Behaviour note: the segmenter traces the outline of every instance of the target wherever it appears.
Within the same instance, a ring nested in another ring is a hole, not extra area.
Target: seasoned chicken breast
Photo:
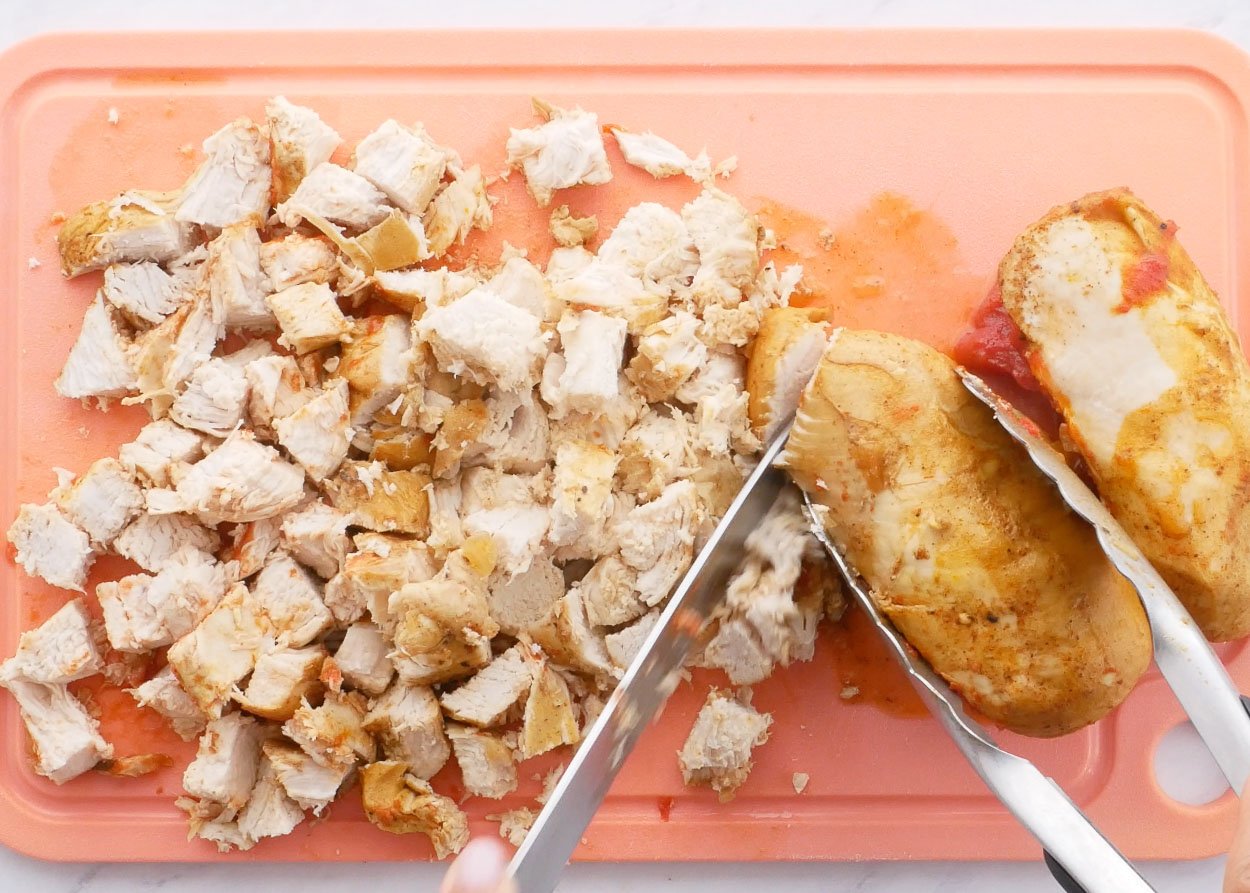
[[[826,529],[866,579],[876,603],[925,658],[979,712],[1019,733],[1043,737],[1062,735],[1098,720],[1125,698],[1152,659],[1146,617],[1131,586],[1115,572],[1099,548],[1092,530],[1068,510],[1050,484],[986,409],[962,387],[949,358],[918,342],[884,333],[837,330],[802,398],[795,426],[782,461],[819,508]]]
[[[1054,209],[1019,237],[999,268],[1003,307],[1023,332],[1029,366],[1065,421],[1067,434],[1085,461],[1105,503],[1182,600],[1209,638],[1222,642],[1250,634],[1250,368],[1216,296],[1175,237],[1176,225],[1162,220],[1126,189],[1093,194]]]

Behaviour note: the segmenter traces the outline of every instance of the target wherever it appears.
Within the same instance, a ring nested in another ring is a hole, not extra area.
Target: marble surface
[[[0,4],[0,48],[32,35],[54,30],[210,28],[338,28],[680,26],[1184,26],[1212,31],[1250,50],[1250,3],[1245,0],[833,0],[730,0],[627,0],[611,4],[582,0],[485,0],[443,5],[421,0],[267,0],[215,0],[210,4],[171,3],[166,0],[59,0],[55,3],[6,0]],[[571,867],[560,889],[564,893],[605,890],[634,891],[753,890],[773,885],[794,893],[813,891],[865,891],[897,893],[1050,893],[1058,888],[1040,864],[966,864],[965,863],[845,864],[580,865]],[[0,891],[38,890],[42,893],[125,893],[161,889],[198,893],[229,888],[245,893],[314,893],[352,886],[421,891],[436,889],[441,870],[438,866],[391,864],[299,865],[136,865],[43,863],[0,848]],[[1146,864],[1142,870],[1162,893],[1219,890],[1222,859],[1199,862]]]

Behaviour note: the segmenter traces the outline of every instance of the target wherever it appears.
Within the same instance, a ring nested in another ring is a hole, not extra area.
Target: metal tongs
[[[789,424],[773,440],[670,599],[668,605],[590,730],[508,868],[521,893],[550,893],[633,746],[675,688],[682,667],[723,596],[724,585],[736,567],[747,537],[789,483],[785,474],[773,467],[788,438]],[[1156,663],[1235,792],[1240,794],[1250,773],[1250,716],[1220,661],[1179,601],[1097,498],[1027,419],[995,395],[978,377],[960,369],[967,389],[993,410],[1000,424],[1023,445],[1038,468],[1054,482],[1066,503],[1093,526],[1109,559],[1137,590],[1152,630]],[[908,674],[923,700],[988,787],[1043,847],[1049,869],[1069,893],[1140,893],[1154,890],[1059,787],[1029,761],[998,748],[987,731],[964,712],[962,702],[881,613],[860,578],[826,534],[805,494],[803,500],[814,534],[830,554],[857,599]]]

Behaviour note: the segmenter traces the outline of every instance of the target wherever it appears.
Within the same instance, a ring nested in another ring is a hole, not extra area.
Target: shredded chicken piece
[[[406,764],[396,761],[382,761],[364,767],[361,772],[364,811],[369,820],[382,829],[396,834],[423,833],[430,838],[437,859],[442,859],[461,850],[469,839],[467,817],[451,799],[435,793],[428,783],[407,772]]]
[[[602,184],[610,181],[611,177],[597,116],[578,108],[566,110],[534,100],[535,111],[547,119],[544,124],[528,129],[511,129],[507,145],[507,161],[510,166],[521,169],[524,173],[529,191],[541,207],[549,204],[554,191],[581,184]]]
[[[751,751],[766,741],[772,720],[769,714],[759,714],[750,705],[714,688],[699,713],[691,732],[679,754],[679,764],[686,784],[706,784],[717,792],[722,802],[732,799],[736,791],[745,781],[752,767]]]
[[[239,223],[262,224],[268,214],[271,180],[269,143],[261,129],[251,121],[244,118],[227,125],[204,141],[205,160],[184,186],[175,219],[180,222],[223,228]]]
[[[582,245],[594,237],[598,229],[598,222],[596,216],[576,217],[570,211],[568,205],[561,205],[552,212],[549,223],[549,228],[553,238],[560,247],[570,247]]]

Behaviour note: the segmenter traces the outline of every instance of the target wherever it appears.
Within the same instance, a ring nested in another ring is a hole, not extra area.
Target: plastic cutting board
[[[967,269],[987,281],[1014,234],[1052,205],[1090,190],[1127,184],[1182,227],[1181,238],[1247,333],[1250,269],[1243,247],[1250,232],[1249,64],[1236,49],[1209,36],[1187,32],[903,31],[686,32],[202,33],[51,36],[20,45],[0,59],[0,444],[0,520],[6,527],[21,501],[41,501],[54,482],[52,465],[78,470],[132,436],[143,420],[139,410],[115,407],[108,415],[56,397],[51,387],[99,278],[64,281],[57,272],[53,215],[131,187],[173,188],[194,168],[201,139],[237,115],[261,116],[264,98],[277,92],[314,107],[352,143],[386,117],[419,121],[489,173],[500,170],[508,125],[528,126],[530,95],[598,110],[602,120],[655,131],[684,146],[741,160],[727,187],[748,201],[771,200],[835,222],[884,189],[899,192],[952,227]],[[815,659],[756,687],[756,704],[775,715],[773,736],[736,800],[721,806],[709,792],[683,790],[674,757],[706,688],[684,686],[632,758],[576,855],[590,860],[939,859],[1036,859],[1038,848],[976,780],[934,723],[840,701],[825,641]],[[90,775],[59,788],[32,774],[15,704],[0,697],[0,841],[44,858],[85,860],[424,859],[431,852],[423,838],[384,835],[369,826],[351,794],[324,819],[246,853],[221,856],[204,842],[187,842],[184,820],[171,802],[180,789],[178,767],[135,781]],[[1201,808],[1181,807],[1157,789],[1151,767],[1157,742],[1183,715],[1153,671],[1121,710],[1094,728],[1060,741],[1004,740],[1050,773],[1131,858],[1195,858],[1225,849],[1235,808],[1231,796]],[[18,574],[10,550],[0,567],[0,653],[11,654],[20,631],[49,615],[66,595]],[[155,750],[186,760],[188,747],[114,693],[99,696],[107,730],[123,754]],[[610,192],[571,191],[569,201],[609,223],[640,194],[678,203],[691,195],[688,184],[652,182],[612,156],[618,180]],[[518,177],[500,187],[499,217],[520,213],[522,222],[490,238],[545,236],[545,219],[524,210]],[[968,309],[920,303],[908,323],[938,342],[948,341]],[[483,816],[530,802],[544,764],[523,766],[521,791],[499,804],[472,805],[474,833],[495,833]],[[1235,676],[1250,690],[1250,658],[1240,645],[1224,649]],[[120,562],[102,561],[92,582],[125,571]],[[802,796],[791,788],[794,771],[812,777]],[[883,326],[899,316],[882,308]]]

